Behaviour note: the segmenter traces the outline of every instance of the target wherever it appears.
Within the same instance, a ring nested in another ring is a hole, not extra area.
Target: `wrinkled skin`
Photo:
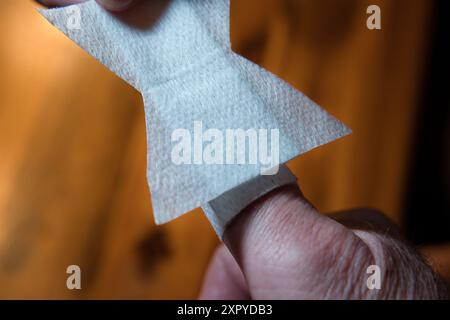
[[[322,215],[305,200],[296,186],[289,186],[277,190],[262,198],[241,213],[231,224],[226,231],[223,245],[218,248],[208,269],[200,298],[207,299],[242,299],[246,298],[261,299],[442,299],[449,298],[445,282],[428,266],[418,253],[403,240],[395,227],[378,211],[367,209],[361,209],[342,212],[329,217]],[[381,290],[368,290],[367,280],[372,273],[367,273],[367,268],[372,265],[378,265],[380,269]]]

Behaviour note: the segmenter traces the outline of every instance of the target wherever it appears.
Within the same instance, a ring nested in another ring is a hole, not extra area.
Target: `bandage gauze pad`
[[[229,36],[229,0],[201,0],[141,1],[125,13],[117,14],[108,12],[92,0],[77,5],[40,11],[50,22],[107,67],[142,93],[144,99],[147,133],[147,174],[151,192],[154,216],[157,223],[164,223],[198,207],[202,207],[220,237],[231,219],[256,198],[280,186],[295,182],[295,178],[283,164],[298,155],[349,133],[346,127],[297,90],[279,78],[232,51]]]

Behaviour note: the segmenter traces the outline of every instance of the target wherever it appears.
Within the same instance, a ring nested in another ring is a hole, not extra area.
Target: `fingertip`
[[[34,0],[38,3],[44,6],[51,7],[59,6],[63,6],[77,4],[78,4],[83,2],[87,0]]]
[[[278,188],[260,198],[243,210],[230,224],[225,231],[223,239],[225,243],[232,253],[238,253],[242,250],[242,245],[249,242],[256,243],[260,243],[271,242],[271,238],[280,232],[285,234],[285,225],[292,225],[294,221],[298,217],[291,217],[291,212],[299,210],[313,210],[313,208],[309,203],[302,195],[300,190],[297,185],[292,184]]]
[[[133,0],[96,0],[98,3],[108,10],[117,12],[119,11],[123,11],[129,8],[135,1]]]

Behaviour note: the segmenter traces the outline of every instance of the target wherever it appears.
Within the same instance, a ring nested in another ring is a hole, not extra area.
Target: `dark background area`
[[[430,52],[428,52],[427,67],[424,79],[424,91],[417,117],[417,129],[414,138],[415,144],[412,158],[408,190],[405,209],[405,226],[409,238],[416,244],[432,244],[450,242],[450,105],[450,22],[447,15],[450,9],[449,1],[437,0],[434,5],[433,12]]]

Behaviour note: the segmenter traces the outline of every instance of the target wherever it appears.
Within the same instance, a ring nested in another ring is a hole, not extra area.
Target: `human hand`
[[[136,0],[96,0],[97,2],[107,9],[113,11],[121,11],[125,10],[131,6],[135,1]],[[84,2],[88,0],[36,0],[40,3],[46,6],[60,6],[74,4]]]
[[[447,285],[425,262],[416,251],[403,241],[393,225],[381,214],[373,210],[356,210],[339,213],[332,218],[322,215],[304,199],[297,187],[289,186],[274,191],[256,202],[239,214],[224,233],[224,244],[218,248],[208,269],[200,296],[201,299],[402,299],[448,299]],[[367,282],[372,273],[368,273],[368,267],[374,265],[380,267],[380,289],[369,289]]]

